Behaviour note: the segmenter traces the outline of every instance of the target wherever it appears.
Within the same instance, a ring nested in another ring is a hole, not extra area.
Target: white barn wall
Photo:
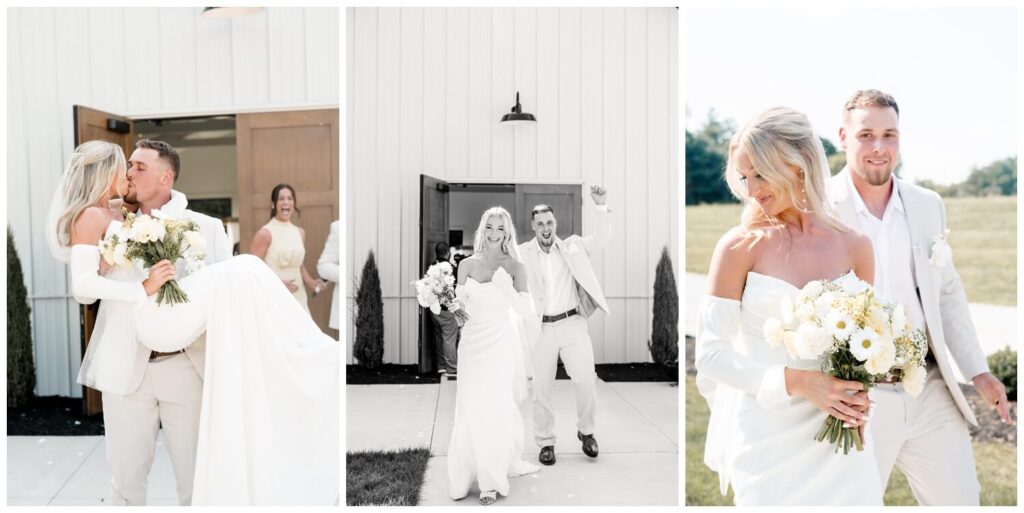
[[[418,308],[410,282],[419,277],[419,173],[456,181],[604,184],[614,213],[614,242],[593,260],[614,314],[599,314],[590,325],[598,363],[650,361],[646,344],[650,331],[654,271],[662,246],[667,246],[678,270],[678,175],[677,10],[670,8],[352,8],[348,15],[348,162],[346,210],[349,314],[354,313],[355,286],[369,250],[376,254],[384,298],[386,363],[417,363]],[[525,110],[539,117],[536,126],[513,128],[498,125],[500,117],[509,111],[518,89]],[[584,233],[591,231],[590,193],[584,193]],[[355,316],[350,315],[347,333],[350,363]]]
[[[181,8],[9,8],[7,12],[8,74],[8,217],[23,264],[31,306],[39,395],[81,396],[81,387],[74,382],[81,359],[78,306],[68,294],[66,269],[49,255],[41,227],[56,183],[74,144],[72,105],[79,104],[123,115],[170,115],[189,112],[334,105],[339,104],[339,10],[332,8],[268,8],[262,13],[232,21],[201,18],[201,7]]]

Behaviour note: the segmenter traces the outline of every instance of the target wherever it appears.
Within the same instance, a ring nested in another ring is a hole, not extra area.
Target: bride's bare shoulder
[[[104,236],[108,226],[113,219],[109,210],[103,207],[93,206],[85,209],[74,222],[72,226],[70,241],[72,245],[79,244],[97,244]]]
[[[752,269],[756,256],[758,241],[748,230],[738,225],[726,232],[719,240],[712,255],[708,271],[708,294],[719,297],[731,299],[739,299],[742,294],[747,272]]]

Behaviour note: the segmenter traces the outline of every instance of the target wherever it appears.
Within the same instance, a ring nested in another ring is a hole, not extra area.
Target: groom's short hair
[[[896,101],[892,96],[877,89],[868,89],[866,90],[858,90],[849,98],[844,107],[844,119],[847,112],[855,109],[864,107],[893,108],[898,118],[899,114],[899,108]]]
[[[144,139],[136,143],[136,149],[142,148],[155,150],[158,154],[159,158],[163,159],[172,169],[174,174],[174,180],[176,181],[180,172],[180,157],[178,153],[172,146],[165,142],[156,140]]]
[[[535,219],[535,216],[542,213],[549,212],[554,215],[554,211],[552,207],[548,205],[544,204],[539,204],[534,207],[531,211],[531,221]]]

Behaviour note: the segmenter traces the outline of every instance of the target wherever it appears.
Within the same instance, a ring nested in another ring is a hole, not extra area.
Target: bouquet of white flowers
[[[840,379],[861,382],[868,391],[878,379],[890,379],[899,371],[905,391],[915,397],[922,391],[925,379],[924,362],[928,347],[925,335],[910,325],[902,305],[889,303],[878,297],[870,285],[859,279],[852,271],[837,280],[821,280],[808,283],[797,295],[795,301],[787,296],[783,299],[780,318],[769,318],[764,325],[764,336],[772,347],[785,346],[791,358],[810,360],[820,359],[822,372]],[[863,445],[857,430],[830,415],[815,438],[820,442],[825,440],[847,454],[852,446],[861,452]]]
[[[197,224],[190,220],[166,218],[159,210],[153,210],[150,215],[132,213],[123,209],[125,220],[120,229],[105,236],[99,243],[101,254],[108,264],[128,267],[132,266],[134,260],[141,260],[145,269],[163,260],[168,260],[173,263],[183,259],[189,272],[193,272],[203,267],[204,259],[205,240],[199,232]],[[188,302],[188,298],[178,285],[174,279],[161,286],[157,296],[157,304],[172,304]]]
[[[439,262],[430,266],[422,279],[412,282],[416,290],[419,305],[425,308],[429,308],[432,313],[438,314],[443,306],[454,315],[461,326],[469,318],[464,303],[457,297],[455,290],[455,279],[453,266],[447,262]]]

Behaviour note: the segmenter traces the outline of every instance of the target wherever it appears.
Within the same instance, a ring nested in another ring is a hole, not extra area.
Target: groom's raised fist
[[[590,188],[591,196],[595,204],[600,206],[606,204],[606,199],[607,193],[606,189],[600,186],[596,185],[592,185]]]

